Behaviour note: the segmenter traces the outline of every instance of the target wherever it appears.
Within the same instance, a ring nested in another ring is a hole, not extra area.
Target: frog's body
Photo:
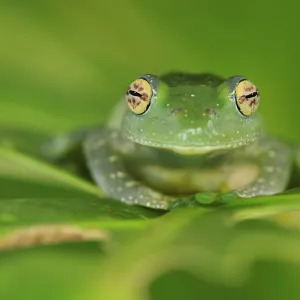
[[[279,141],[268,136],[264,132],[260,117],[254,112],[259,104],[259,94],[255,86],[244,77],[235,77],[225,80],[214,75],[202,74],[180,74],[175,73],[158,77],[146,74],[131,84],[127,92],[126,98],[118,105],[107,126],[92,133],[85,132],[84,151],[88,166],[96,183],[101,187],[108,196],[118,199],[129,204],[138,204],[155,208],[167,209],[174,200],[180,196],[204,192],[226,193],[232,191],[242,197],[277,193],[284,190],[289,180],[292,161],[292,152],[289,147]]]

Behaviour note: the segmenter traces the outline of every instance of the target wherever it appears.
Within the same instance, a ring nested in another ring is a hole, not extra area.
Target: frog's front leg
[[[241,197],[251,197],[261,195],[272,195],[284,191],[288,184],[291,173],[293,156],[291,148],[278,140],[271,138],[266,138],[246,148],[246,156],[255,161],[258,167],[259,172],[255,180],[246,187],[235,192]]]
[[[81,152],[83,142],[88,136],[96,133],[99,131],[104,130],[103,126],[94,126],[72,131],[65,134],[58,135],[50,139],[43,143],[41,147],[40,152],[41,157],[49,161],[55,162],[59,162],[65,159],[72,153],[76,153]]]
[[[123,139],[117,130],[108,130],[106,129],[99,132],[88,137],[84,144],[84,151],[87,161],[88,167],[95,181],[103,190],[107,195],[115,199],[118,199],[128,204],[137,204],[157,209],[168,209],[169,206],[173,199],[146,186],[140,181],[134,178],[127,172],[121,152],[134,151],[135,144],[125,139]]]
[[[258,171],[256,177],[248,184],[242,188],[219,194],[217,193],[198,193],[192,197],[192,201],[187,200],[175,202],[173,206],[188,205],[206,205],[227,203],[239,197],[248,198],[263,195],[271,195],[284,191],[288,184],[291,174],[293,155],[290,147],[275,139],[267,138],[241,150],[236,150],[232,152],[232,156],[227,163],[233,165],[237,162],[235,161],[242,162],[252,163],[257,166]],[[246,177],[250,175],[245,168],[245,171],[237,176],[233,176],[236,180],[240,180],[239,176]],[[225,185],[237,184],[227,182]]]

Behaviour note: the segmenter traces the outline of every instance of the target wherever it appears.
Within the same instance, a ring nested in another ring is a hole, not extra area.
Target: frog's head
[[[140,77],[131,84],[126,93],[126,100],[128,104],[122,123],[122,131],[127,138],[137,143],[153,147],[170,149],[180,153],[201,153],[221,149],[240,147],[252,142],[259,137],[262,131],[260,119],[255,112],[258,106],[260,99],[259,93],[255,85],[246,78],[241,76],[237,76],[224,80],[216,76],[207,74],[185,74],[175,73],[159,77],[147,74]]]

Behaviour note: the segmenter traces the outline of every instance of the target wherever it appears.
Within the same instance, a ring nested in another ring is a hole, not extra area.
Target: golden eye
[[[241,80],[236,87],[235,92],[236,103],[239,110],[244,116],[250,116],[251,114],[255,112],[258,107],[260,100],[260,95],[258,90],[255,85],[248,80]]]
[[[126,93],[126,99],[129,107],[131,111],[138,115],[145,113],[147,110],[149,108],[152,96],[152,88],[148,81],[144,79],[140,78],[140,79],[135,80],[129,87]]]

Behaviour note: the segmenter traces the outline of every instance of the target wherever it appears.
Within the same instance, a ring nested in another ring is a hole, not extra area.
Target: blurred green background
[[[299,30],[299,3],[289,0],[284,2],[264,1],[200,1],[122,0],[118,1],[22,0],[1,0],[0,8],[0,140],[3,145],[10,145],[16,140],[24,148],[29,148],[34,136],[45,136],[105,121],[112,106],[123,94],[130,82],[143,73],[159,74],[170,71],[211,72],[227,77],[240,74],[248,77],[260,88],[261,100],[259,110],[264,116],[266,128],[272,133],[287,139],[300,142],[298,131],[300,103],[297,97],[299,80],[300,51]],[[81,226],[100,225],[112,232],[114,252],[107,262],[95,242],[2,252],[0,256],[0,299],[128,299],[199,299],[201,294],[206,299],[254,299],[282,299],[284,292],[289,292],[289,299],[299,299],[299,259],[292,254],[299,253],[298,230],[291,233],[270,224],[252,223],[232,229],[225,229],[228,215],[201,221],[187,214],[163,217],[154,223],[142,221],[157,214],[115,205],[112,216],[109,202],[100,203],[88,186],[80,192],[23,180],[29,173],[34,180],[45,172],[49,178],[62,178],[59,172],[45,168],[25,157],[8,153],[0,149],[0,234],[16,227],[44,222],[72,222]],[[143,297],[132,297],[136,282],[143,281],[148,269],[152,270],[152,253],[168,253],[170,256],[155,256],[163,264],[166,260],[166,271],[170,265],[168,260],[175,252],[171,245],[189,245],[194,252],[179,252],[176,259],[195,257],[194,262],[178,270],[152,278],[151,298],[142,293]],[[250,269],[252,274],[246,283],[231,284],[239,279],[255,254],[258,260]],[[298,201],[299,194],[291,194],[288,201]],[[198,277],[196,264],[207,275]],[[144,241],[144,236],[154,236],[152,244]],[[215,256],[202,253],[202,244]],[[62,180],[74,186],[78,183],[69,178]],[[217,254],[224,252],[228,254],[222,261]],[[262,249],[251,250],[252,245],[262,245]],[[135,266],[143,266],[144,273],[136,271]],[[267,255],[278,247],[278,255]],[[274,235],[267,246],[262,243]],[[237,243],[245,235],[248,240]],[[230,260],[231,253],[238,261]]]
[[[299,55],[300,51],[299,35],[298,4],[294,1],[277,2],[267,1],[157,1],[97,1],[93,0],[83,1],[31,1],[1,1],[0,12],[1,33],[0,38],[0,60],[1,65],[0,82],[0,125],[46,132],[55,132],[97,122],[103,122],[113,103],[119,99],[130,82],[142,73],[160,74],[172,70],[199,72],[211,72],[226,76],[241,74],[247,76],[260,88],[261,96],[260,112],[264,115],[267,129],[273,133],[295,140],[299,140],[297,127],[300,105],[297,96]]]

